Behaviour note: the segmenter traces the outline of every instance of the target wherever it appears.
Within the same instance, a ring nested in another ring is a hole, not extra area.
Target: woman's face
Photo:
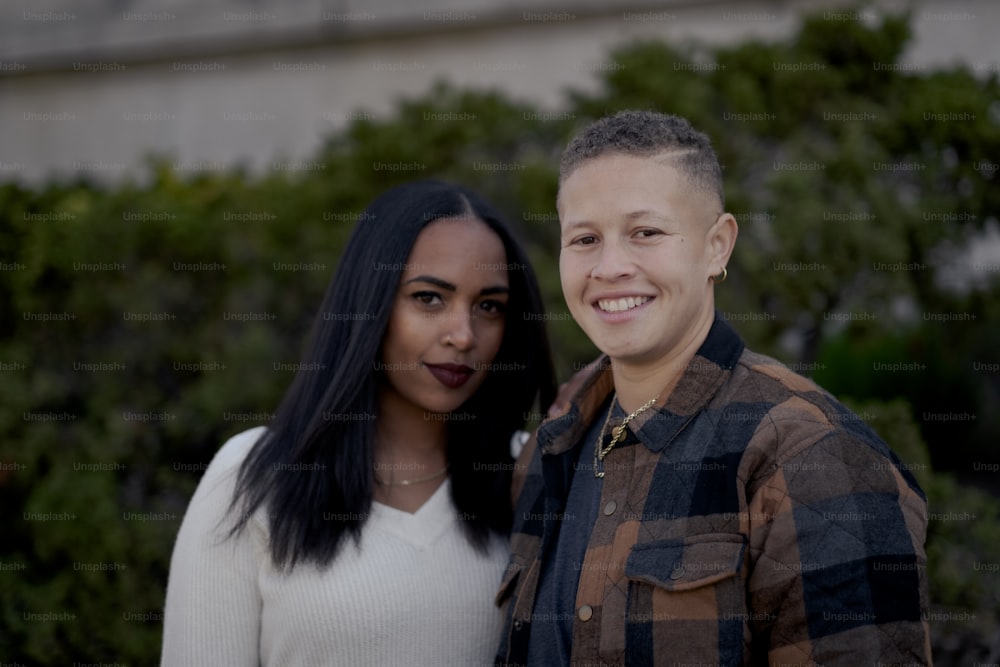
[[[509,288],[506,253],[501,238],[479,219],[464,217],[443,219],[432,222],[421,231],[404,268],[382,347],[382,369],[392,398],[428,413],[447,413],[456,409],[474,394],[484,381],[503,339]]]

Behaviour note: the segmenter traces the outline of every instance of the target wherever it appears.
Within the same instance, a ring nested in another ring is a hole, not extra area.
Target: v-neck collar
[[[447,478],[424,504],[412,513],[392,507],[376,501],[372,502],[370,522],[376,529],[385,531],[418,548],[426,548],[433,544],[449,527],[450,522],[457,518],[451,504],[450,489],[450,478]]]

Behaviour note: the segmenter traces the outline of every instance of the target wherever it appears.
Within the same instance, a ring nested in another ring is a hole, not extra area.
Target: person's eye
[[[596,236],[588,234],[577,237],[570,241],[570,245],[585,246],[596,244],[598,240]]]
[[[480,303],[480,308],[490,314],[505,314],[507,307],[507,303],[502,301],[490,299],[492,300],[485,300]]]
[[[635,231],[635,236],[641,239],[647,239],[662,235],[663,233],[662,231],[657,229],[651,228],[643,228]]]
[[[412,298],[424,305],[429,306],[438,305],[443,303],[441,297],[438,293],[429,291],[421,291],[412,294]]]

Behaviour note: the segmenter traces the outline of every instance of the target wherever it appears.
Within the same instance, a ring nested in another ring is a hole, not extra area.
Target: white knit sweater
[[[262,430],[253,428],[230,439],[218,452],[201,481],[185,515],[172,556],[165,611],[162,665],[182,667],[277,667],[490,665],[499,639],[501,616],[492,601],[508,556],[506,542],[494,537],[488,556],[478,555],[463,537],[450,496],[450,481],[446,481],[416,513],[411,514],[374,502],[358,548],[349,539],[330,567],[322,570],[311,565],[298,565],[290,575],[277,571],[270,562],[266,526],[261,516],[254,516],[246,531],[226,541],[219,527],[231,499],[236,471]]]

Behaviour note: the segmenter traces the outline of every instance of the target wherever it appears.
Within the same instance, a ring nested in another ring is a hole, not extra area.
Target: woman
[[[506,537],[512,517],[509,502],[509,442],[537,398],[547,406],[553,397],[552,367],[542,321],[539,291],[525,254],[494,210],[472,191],[439,182],[419,182],[393,188],[375,200],[359,219],[316,319],[302,366],[268,427],[249,430],[230,439],[213,459],[192,500],[175,545],[167,591],[162,665],[356,665],[486,664],[496,646],[502,618],[490,602],[507,557]]]

